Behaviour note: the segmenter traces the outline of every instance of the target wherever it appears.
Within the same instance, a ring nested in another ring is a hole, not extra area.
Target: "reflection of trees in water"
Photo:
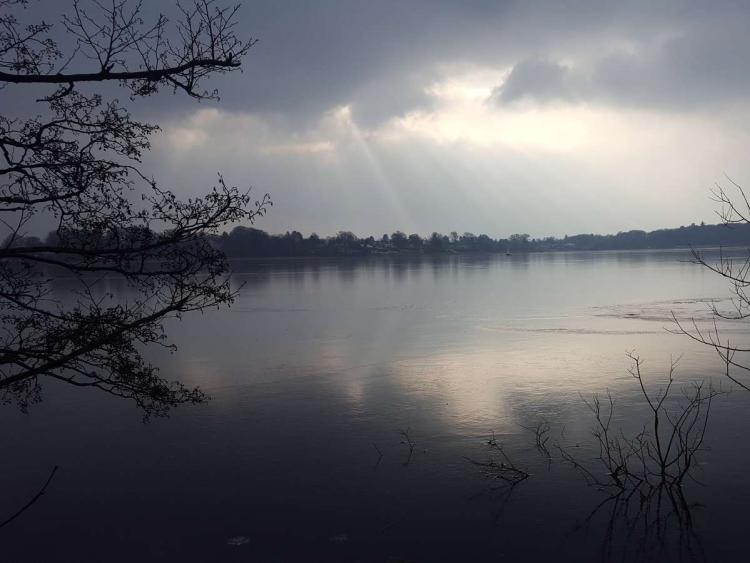
[[[436,281],[449,276],[461,276],[465,278],[489,275],[494,264],[501,263],[509,264],[515,269],[528,268],[529,260],[528,255],[519,255],[510,261],[492,254],[456,255],[406,254],[408,255],[394,255],[323,257],[277,258],[236,258],[231,260],[231,270],[234,277],[255,287],[262,287],[276,279],[289,278],[291,282],[301,284],[306,281],[317,283],[334,279],[345,285],[351,285],[363,278],[381,278],[399,283],[409,281],[418,281],[430,277]],[[328,277],[323,279],[322,274]]]
[[[648,417],[643,423],[641,430],[631,436],[612,425],[615,401],[609,393],[605,402],[597,396],[586,402],[595,419],[593,433],[599,453],[592,463],[580,460],[571,453],[571,448],[557,443],[556,448],[562,460],[573,466],[585,479],[588,485],[606,493],[607,497],[596,506],[577,529],[588,528],[594,520],[607,514],[601,555],[603,560],[623,560],[705,559],[696,533],[690,504],[685,497],[683,485],[687,479],[695,481],[698,454],[702,451],[712,402],[718,391],[700,381],[682,389],[681,398],[673,398],[676,361],[671,364],[666,384],[658,391],[648,390],[641,371],[642,361],[632,353],[633,366],[629,371],[638,384],[643,398],[648,406]]]
[[[598,519],[604,524],[604,534],[601,542],[600,555],[602,561],[703,561],[707,559],[694,525],[692,510],[700,506],[688,504],[682,486],[659,483],[640,490],[638,489],[614,491],[601,501],[573,531],[573,533],[590,528],[593,522]]]
[[[479,469],[483,476],[491,481],[491,485],[473,496],[472,500],[483,496],[488,496],[496,508],[492,513],[492,518],[496,522],[501,518],[516,486],[528,479],[530,475],[527,471],[516,465],[506,450],[497,440],[494,433],[487,441],[488,454],[487,461],[480,461],[466,457],[467,461]]]
[[[630,372],[646,410],[643,417],[627,416],[628,430],[615,423],[615,400],[609,392],[603,397],[595,395],[584,403],[593,416],[593,456],[579,452],[591,452],[591,448],[570,439],[563,428],[555,440],[550,437],[552,426],[547,420],[522,427],[534,435],[533,448],[544,458],[547,468],[566,466],[582,477],[588,486],[601,494],[590,511],[566,536],[564,543],[569,544],[576,554],[583,554],[584,535],[600,534],[598,551],[601,561],[705,561],[706,556],[695,526],[694,512],[700,505],[689,500],[685,487],[690,483],[699,483],[696,478],[714,398],[720,393],[709,384],[699,381],[679,386],[675,384],[676,361],[671,363],[666,379],[659,386],[647,381],[642,372],[643,363],[637,355],[628,354],[633,362]],[[507,513],[507,506],[519,483],[534,480],[538,477],[520,469],[492,436],[488,443],[491,451],[487,463],[470,460],[492,484],[473,497],[490,499],[494,507],[492,518],[497,521]]]
[[[488,501],[493,508],[490,512],[491,518],[494,524],[498,524],[506,513],[506,509],[517,487],[522,481],[516,481],[514,482],[502,482],[498,484],[494,484],[481,489],[476,493],[469,497],[470,501],[484,499]]]
[[[491,453],[487,462],[480,462],[466,457],[468,461],[477,466],[483,468],[483,472],[486,477],[491,478],[510,485],[514,485],[523,481],[529,477],[529,473],[519,468],[511,459],[501,444],[497,440],[493,433],[487,442],[488,447]],[[492,453],[496,453],[493,457]]]

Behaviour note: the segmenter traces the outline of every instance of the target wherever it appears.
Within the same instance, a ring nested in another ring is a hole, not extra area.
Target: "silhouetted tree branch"
[[[253,41],[241,41],[234,35],[237,7],[225,8],[210,0],[198,0],[189,8],[177,5],[181,17],[171,27],[164,15],[148,26],[141,17],[141,4],[117,0],[106,6],[96,0],[86,7],[76,1],[61,25],[78,43],[67,59],[51,36],[52,26],[46,22],[21,26],[13,12],[26,5],[26,0],[0,0],[0,85],[54,84],[58,88],[39,100],[41,114],[31,117],[0,115],[0,229],[6,231],[0,249],[0,396],[25,408],[41,396],[40,378],[46,377],[132,399],[148,414],[162,414],[173,405],[204,400],[203,392],[163,379],[141,354],[146,345],[167,346],[162,322],[167,318],[232,302],[235,294],[228,284],[226,259],[210,238],[229,223],[261,217],[271,203],[267,195],[252,201],[250,193],[227,184],[222,177],[204,197],[182,200],[139,170],[139,162],[157,125],[136,121],[117,100],[78,90],[81,82],[114,82],[129,89],[132,96],[150,95],[164,84],[198,99],[218,95],[199,89],[204,77],[237,69]],[[38,216],[55,223],[55,230],[43,241],[26,233],[30,221]],[[62,300],[51,288],[52,279],[61,272],[77,283],[70,299]],[[121,283],[128,299],[102,288],[114,278]],[[68,72],[69,67],[83,64],[94,69]]]
[[[597,395],[585,402],[595,418],[596,425],[592,433],[598,445],[598,461],[604,475],[575,459],[568,449],[557,445],[561,457],[579,470],[589,483],[604,490],[613,490],[618,493],[648,495],[653,493],[656,487],[681,487],[685,479],[691,476],[695,469],[697,455],[702,451],[713,398],[719,394],[711,385],[707,386],[702,382],[695,382],[683,390],[682,403],[670,406],[677,361],[671,362],[666,383],[657,391],[648,390],[641,370],[643,363],[639,356],[629,352],[628,357],[633,361],[629,372],[638,385],[649,412],[641,431],[628,438],[620,430],[612,427],[615,402],[608,392],[606,403]]]
[[[572,448],[556,444],[561,459],[575,468],[589,485],[606,493],[606,497],[592,510],[579,528],[585,527],[609,505],[610,509],[603,545],[603,560],[616,561],[614,550],[618,544],[624,561],[641,560],[633,555],[651,555],[665,551],[669,547],[679,550],[680,560],[697,549],[700,556],[700,542],[693,526],[692,507],[685,497],[683,484],[689,479],[694,481],[699,456],[703,449],[713,400],[720,392],[702,382],[695,382],[683,389],[681,400],[674,401],[676,361],[671,362],[666,382],[656,391],[646,384],[642,370],[643,362],[636,354],[629,353],[632,364],[630,373],[638,385],[647,411],[641,430],[630,436],[613,425],[615,401],[609,392],[604,401],[597,395],[585,402],[594,416],[595,424],[592,432],[598,451],[595,462],[579,459]],[[619,543],[615,535],[616,528],[622,528]]]
[[[223,7],[214,0],[197,0],[189,7],[177,5],[180,17],[171,27],[167,18],[161,14],[152,24],[146,24],[141,15],[142,1],[114,0],[108,6],[95,0],[90,3],[90,8],[75,0],[70,14],[63,16],[62,27],[78,42],[75,50],[66,58],[49,34],[53,26],[44,22],[22,27],[10,12],[11,8],[26,7],[28,0],[1,0],[0,7],[4,12],[0,19],[0,81],[4,84],[56,84],[68,88],[77,83],[119,80],[137,96],[155,93],[162,84],[181,90],[196,98],[217,97],[217,91],[200,91],[201,80],[209,75],[239,69],[242,58],[258,40],[252,39],[244,41],[235,36],[237,6]],[[82,63],[90,69],[67,73],[68,68]]]
[[[715,349],[725,366],[725,375],[732,381],[746,390],[750,390],[750,384],[747,378],[750,373],[750,347],[746,344],[733,341],[727,336],[721,335],[720,321],[737,322],[750,318],[750,296],[747,291],[750,286],[750,253],[746,252],[744,256],[738,257],[729,256],[720,248],[718,260],[708,260],[704,252],[692,249],[693,262],[726,279],[729,284],[732,296],[730,310],[719,309],[715,302],[711,304],[712,322],[709,326],[701,325],[694,319],[687,321],[679,319],[673,314],[677,332],[688,336],[695,341]],[[727,179],[736,192],[733,197],[719,184],[712,192],[713,199],[721,205],[717,213],[726,227],[733,228],[750,225],[750,203],[742,187],[730,179]]]
[[[49,476],[39,491],[19,509],[0,523],[0,529],[9,524],[20,516],[34,504],[45,493],[48,486],[52,480],[59,466],[54,466]]]

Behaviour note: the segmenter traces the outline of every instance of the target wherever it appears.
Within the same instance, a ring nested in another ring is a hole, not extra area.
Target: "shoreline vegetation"
[[[650,231],[634,230],[605,235],[595,234],[581,234],[561,237],[532,238],[529,234],[514,234],[506,238],[494,239],[485,234],[476,235],[471,232],[443,234],[434,232],[428,237],[398,231],[378,237],[370,236],[362,239],[349,231],[340,231],[335,235],[323,238],[314,233],[305,238],[298,230],[275,235],[252,227],[239,226],[221,234],[202,234],[198,238],[208,242],[209,246],[224,253],[228,259],[281,258],[447,255],[476,254],[505,254],[574,251],[658,250],[726,248],[750,247],[750,224],[717,224],[707,225],[702,223],[676,228]],[[23,259],[26,252],[43,251],[50,246],[63,255],[68,254],[85,257],[94,252],[124,245],[157,244],[161,239],[170,235],[169,231],[158,233],[143,227],[131,227],[110,232],[76,230],[52,231],[43,240],[36,236],[16,236],[2,243],[4,248],[13,248],[19,259]],[[156,257],[145,256],[146,263]]]
[[[562,237],[531,238],[528,234],[514,234],[507,238],[494,239],[485,234],[462,233],[453,232],[448,235],[435,232],[428,237],[398,231],[378,237],[361,238],[348,231],[341,231],[336,235],[323,238],[314,233],[307,237],[296,231],[273,235],[259,229],[239,226],[228,233],[212,237],[212,242],[230,258],[325,257],[437,254],[512,253],[567,251],[678,249],[750,246],[750,225],[692,224],[684,227],[651,231],[633,230],[610,235],[582,234]]]

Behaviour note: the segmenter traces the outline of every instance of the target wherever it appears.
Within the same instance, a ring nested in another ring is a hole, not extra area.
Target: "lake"
[[[169,418],[143,423],[136,407],[98,392],[45,383],[44,399],[25,415],[6,405],[0,413],[4,449],[0,517],[17,510],[37,492],[55,465],[60,466],[45,495],[20,517],[1,530],[4,561],[514,561],[745,561],[749,544],[743,514],[750,501],[750,451],[745,440],[750,423],[750,394],[731,384],[715,351],[674,332],[671,314],[708,326],[711,304],[726,308],[729,288],[725,280],[690,261],[687,251],[619,252],[314,260],[236,261],[232,279],[240,293],[234,307],[169,321],[169,333],[179,352],[151,351],[163,374],[203,388],[213,398],[205,405],[178,407]],[[710,381],[724,392],[713,400],[704,444],[693,477],[684,482],[685,505],[674,509],[621,511],[602,488],[588,484],[582,471],[560,457],[562,451],[601,474],[593,428],[596,421],[585,402],[610,392],[616,404],[611,427],[635,433],[650,421],[648,406],[628,368],[630,350],[642,357],[644,382],[655,393],[664,384],[671,358],[677,359],[675,397],[694,380]],[[750,323],[725,322],[718,327],[737,344],[748,342]],[[546,424],[549,456],[536,446],[534,429]],[[511,466],[529,476],[512,483],[498,476]],[[54,288],[62,294],[69,289],[62,279]]]

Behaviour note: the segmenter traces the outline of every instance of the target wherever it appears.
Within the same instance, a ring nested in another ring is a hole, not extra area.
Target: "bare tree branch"
[[[163,414],[175,404],[205,400],[202,392],[162,378],[156,367],[144,360],[143,351],[148,345],[167,346],[163,323],[164,319],[231,303],[237,294],[228,281],[228,265],[215,240],[222,227],[240,221],[252,222],[265,214],[271,204],[268,194],[253,200],[250,192],[227,184],[223,178],[202,197],[182,200],[139,170],[141,156],[150,149],[150,137],[159,127],[135,120],[119,101],[79,90],[80,83],[116,82],[136,96],[152,94],[163,84],[198,98],[217,95],[200,89],[203,78],[236,70],[255,40],[243,41],[235,36],[237,7],[222,7],[213,0],[200,0],[187,7],[178,4],[174,26],[161,14],[151,25],[142,21],[141,3],[116,0],[107,5],[96,0],[83,4],[75,1],[61,25],[78,43],[70,54],[63,54],[51,36],[52,26],[45,22],[22,26],[10,10],[25,6],[25,0],[0,0],[0,84],[54,84],[56,90],[36,101],[44,109],[34,117],[0,116],[0,400],[18,403],[24,409],[41,398],[41,379],[51,378],[82,387],[92,387],[132,400],[148,414]],[[55,222],[56,228],[43,240],[24,230],[39,215]],[[63,300],[53,289],[54,279],[62,273],[74,284],[73,300]],[[107,287],[115,280],[122,285],[118,296]],[[68,67],[93,65],[94,69],[68,72]]]

